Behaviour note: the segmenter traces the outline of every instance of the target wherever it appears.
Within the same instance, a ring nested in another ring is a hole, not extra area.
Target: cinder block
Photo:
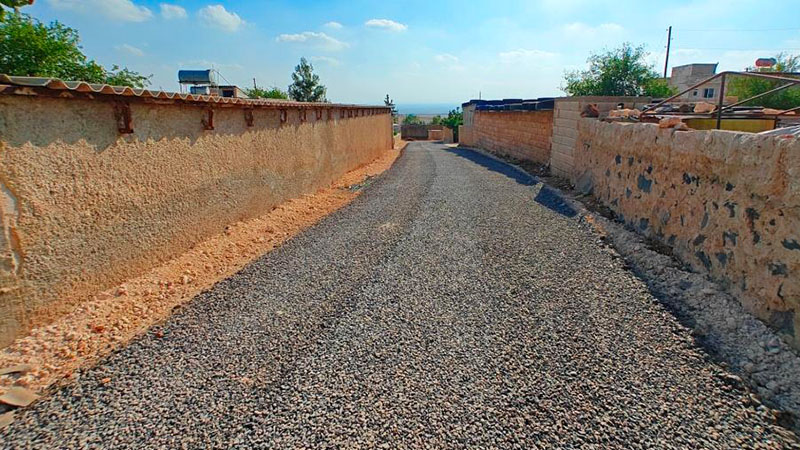
[[[562,127],[558,127],[554,129],[553,136],[558,136],[569,137],[575,139],[577,139],[579,135],[577,128]]]
[[[561,144],[567,146],[571,148],[575,148],[576,140],[577,139],[566,136],[553,136],[553,142],[559,144]]]
[[[559,143],[554,142],[551,147],[553,153],[560,153],[571,157],[574,153],[574,146],[570,146]]]
[[[556,100],[555,105],[556,110],[580,111],[581,107],[580,102],[576,100]]]
[[[568,119],[572,119],[576,120],[580,118],[580,111],[574,110],[575,111],[569,110],[560,110],[558,116],[558,118]]]
[[[577,120],[572,119],[568,119],[556,118],[554,122],[554,125],[559,127],[572,128],[577,128]]]

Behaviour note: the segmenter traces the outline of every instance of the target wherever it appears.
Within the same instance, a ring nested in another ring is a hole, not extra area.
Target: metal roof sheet
[[[79,81],[64,81],[56,78],[38,77],[12,76],[0,73],[0,85],[35,88],[55,91],[67,91],[123,97],[136,97],[146,99],[178,100],[190,102],[217,104],[226,104],[246,106],[293,107],[380,108],[388,108],[384,105],[364,105],[302,102],[274,99],[251,99],[189,94],[145,89],[138,89],[125,86],[114,86],[106,84],[98,84]],[[15,93],[11,92],[0,89],[0,93]]]

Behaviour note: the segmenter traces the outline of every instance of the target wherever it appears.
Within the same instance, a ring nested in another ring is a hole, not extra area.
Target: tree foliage
[[[296,101],[307,102],[326,102],[326,87],[320,84],[320,80],[319,76],[313,73],[313,66],[304,57],[300,59],[300,64],[295,67],[295,71],[291,75],[293,82],[288,88],[288,93],[290,98]]]
[[[422,121],[417,115],[413,114],[408,114],[403,118],[403,122],[401,122],[405,125],[411,125],[422,124]]]
[[[113,65],[111,70],[106,72],[106,76],[105,83],[118,86],[128,86],[138,88],[144,88],[150,85],[150,80],[151,76],[144,76],[137,72],[130,70],[127,68],[121,68],[117,65]]]
[[[652,67],[646,63],[645,59],[647,55],[643,46],[634,47],[629,43],[625,43],[619,48],[601,53],[592,54],[588,59],[589,70],[566,72],[565,77],[565,85],[562,89],[570,95],[579,96],[643,96],[662,97],[672,94],[673,91]]]
[[[441,120],[441,124],[451,129],[455,132],[457,132],[459,126],[463,124],[463,113],[460,108],[457,107],[456,109],[450,111],[447,117]]]
[[[268,89],[264,89],[256,86],[256,87],[249,89],[244,90],[248,97],[253,98],[281,99],[286,100],[290,99],[288,93],[284,91],[277,87],[273,87]]]
[[[772,90],[785,83],[783,82],[751,77],[733,76],[729,82],[727,94],[736,96],[741,100]],[[796,85],[777,92],[746,103],[749,106],[762,106],[777,109],[788,109],[800,106],[800,86]],[[748,71],[765,73],[776,72],[795,72],[800,71],[800,55],[790,55],[783,52],[775,56],[777,64],[769,68],[759,68],[749,67]]]
[[[19,7],[30,5],[34,3],[34,0],[0,0],[0,20],[3,20],[5,16],[5,8],[8,8],[17,11]]]
[[[384,100],[384,104],[391,109],[391,113],[394,121],[394,119],[397,115],[397,110],[393,100],[392,100],[388,94],[387,94]]]
[[[442,124],[442,117],[439,115],[437,115],[432,118],[430,123],[433,125],[438,125]]]
[[[59,78],[65,80],[77,80],[95,83],[104,83],[142,88],[150,84],[149,77],[116,65],[109,71],[83,54],[80,44],[80,39],[77,31],[56,21],[46,25],[25,14],[11,12],[0,24],[0,72],[11,75],[48,77]]]

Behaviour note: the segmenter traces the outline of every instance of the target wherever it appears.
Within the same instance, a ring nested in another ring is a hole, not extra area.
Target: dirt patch
[[[45,327],[34,328],[28,336],[18,339],[0,352],[0,368],[30,364],[31,370],[0,375],[0,395],[14,385],[40,392],[60,379],[72,377],[73,372],[94,362],[170,316],[173,310],[223,279],[235,273],[252,260],[270,251],[357,197],[361,188],[374,177],[388,169],[399,155],[406,142],[400,141],[395,147],[371,163],[346,174],[330,186],[315,193],[287,201],[261,217],[227,226],[223,233],[197,245],[187,252],[139,277],[97,294],[83,302],[74,310]]]

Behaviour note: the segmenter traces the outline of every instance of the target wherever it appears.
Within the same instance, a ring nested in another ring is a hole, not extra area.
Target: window
[[[715,89],[713,88],[705,88],[703,91],[703,98],[710,99],[710,98],[714,98],[715,93]]]
[[[692,94],[693,97],[697,97],[698,93],[697,89],[696,91],[695,89]]]

